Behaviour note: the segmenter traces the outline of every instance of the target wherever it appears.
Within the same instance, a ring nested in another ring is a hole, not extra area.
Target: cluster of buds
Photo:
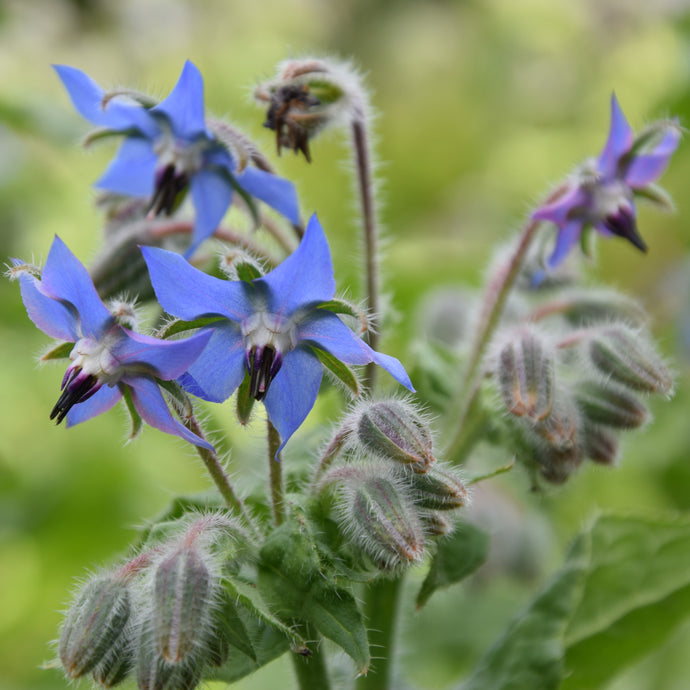
[[[530,324],[507,330],[499,340],[493,356],[493,374],[502,408],[513,432],[518,457],[550,483],[563,483],[586,458],[600,464],[613,465],[618,458],[620,432],[641,427],[649,417],[649,410],[640,396],[653,393],[670,394],[673,385],[670,374],[642,328],[634,328],[624,322],[607,320],[600,324],[595,323],[553,335]]]
[[[90,675],[96,685],[108,688],[116,686],[134,673],[140,690],[191,690],[200,684],[205,667],[222,664],[227,656],[227,647],[222,632],[222,599],[221,560],[213,548],[223,534],[237,534],[233,523],[223,516],[211,514],[183,520],[184,529],[175,536],[155,545],[115,571],[98,574],[86,582],[67,613],[59,641],[59,657],[66,675],[73,680]]]
[[[338,495],[336,513],[341,529],[357,552],[365,554],[376,568],[384,572],[396,572],[419,561],[423,557],[429,539],[447,534],[453,529],[452,512],[468,504],[469,498],[468,490],[456,470],[438,463],[433,451],[433,440],[428,420],[408,401],[400,399],[360,402],[341,425],[323,458],[328,462],[338,461],[322,474],[316,485],[317,492],[334,488]]]

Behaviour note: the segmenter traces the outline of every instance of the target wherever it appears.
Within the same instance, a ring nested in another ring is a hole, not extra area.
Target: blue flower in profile
[[[166,341],[133,332],[121,325],[100,299],[86,269],[59,238],[55,237],[40,279],[26,264],[14,259],[11,274],[19,279],[22,297],[28,314],[35,325],[51,337],[74,344],[69,357],[71,361],[62,381],[61,394],[50,415],[59,424],[66,418],[67,427],[83,422],[109,410],[124,396],[144,421],[162,431],[179,436],[192,444],[212,448],[208,443],[190,431],[171,414],[160,390],[158,380],[169,381],[179,378],[198,357],[209,340],[210,334],[199,334],[184,340]]]
[[[304,420],[314,405],[323,375],[323,366],[314,350],[324,350],[345,364],[360,365],[375,362],[409,390],[413,390],[409,377],[397,359],[375,351],[362,341],[337,315],[320,306],[333,298],[335,291],[334,271],[328,243],[316,216],[312,216],[300,244],[294,253],[268,274],[250,282],[220,280],[197,270],[175,253],[151,247],[142,248],[158,300],[167,312],[186,321],[215,316],[219,319],[201,329],[212,334],[207,348],[180,381],[188,391],[209,401],[222,402],[235,391],[248,373],[250,378],[250,393],[257,400],[263,401],[269,418],[281,436],[283,446]]]
[[[652,124],[635,137],[614,95],[611,100],[611,124],[606,145],[598,158],[585,164],[564,187],[557,198],[540,207],[532,216],[536,220],[552,221],[559,227],[554,250],[547,260],[547,267],[551,269],[561,263],[571,249],[580,240],[586,228],[592,228],[604,236],[617,236],[625,238],[642,251],[646,251],[646,245],[637,230],[635,196],[645,197],[663,206],[671,204],[665,194],[652,184],[661,176],[680,141],[681,131],[676,121],[660,121]]]
[[[150,198],[150,212],[170,214],[177,208],[183,196],[189,188],[196,214],[192,243],[188,255],[205,239],[213,234],[232,202],[234,193],[256,198],[272,207],[294,224],[299,224],[298,204],[293,184],[276,175],[248,165],[241,170],[230,151],[209,128],[205,119],[203,78],[194,64],[187,60],[175,88],[166,99],[150,108],[117,94],[110,96],[84,72],[70,66],[56,65],[55,69],[67,90],[74,106],[84,118],[106,131],[122,134],[124,139],[116,157],[96,183],[97,188],[123,195]]]

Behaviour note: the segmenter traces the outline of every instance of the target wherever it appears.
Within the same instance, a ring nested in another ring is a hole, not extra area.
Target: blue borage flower
[[[151,213],[172,213],[189,187],[196,213],[192,244],[186,255],[191,254],[202,241],[212,235],[232,202],[235,189],[263,201],[295,224],[300,223],[296,193],[291,182],[263,170],[248,166],[240,171],[232,155],[209,129],[205,120],[203,78],[194,64],[187,60],[176,86],[165,100],[150,109],[116,94],[112,99],[85,73],[73,67],[62,65],[54,66],[78,112],[92,124],[125,136],[117,155],[95,185],[99,188],[126,196],[149,197]]]
[[[167,433],[176,435],[191,443],[211,449],[211,445],[191,432],[171,415],[156,380],[169,381],[179,378],[197,358],[210,339],[210,333],[202,333],[183,340],[166,341],[133,332],[120,325],[100,299],[87,271],[61,240],[56,235],[40,279],[36,277],[22,261],[13,260],[12,274],[18,277],[22,296],[28,315],[35,325],[51,337],[75,344],[70,354],[71,363],[62,381],[62,394],[49,416],[59,424],[64,418],[69,427],[92,418],[110,409],[126,394],[138,414],[149,424]]]
[[[323,374],[322,365],[313,349],[323,349],[346,364],[361,365],[374,362],[386,370],[400,383],[410,390],[414,390],[407,374],[397,359],[373,350],[347,327],[336,314],[319,307],[334,297],[335,285],[332,261],[328,243],[316,216],[312,216],[300,245],[283,263],[263,277],[250,282],[221,280],[207,275],[194,268],[176,253],[149,247],[142,248],[158,300],[167,312],[186,321],[193,321],[202,317],[218,316],[219,320],[201,329],[212,334],[209,345],[180,381],[188,391],[207,400],[218,402],[225,400],[237,389],[248,371],[250,378],[250,392],[255,399],[263,401],[270,419],[280,434],[283,446],[304,420],[315,402]]]
[[[616,235],[626,239],[643,252],[647,247],[637,231],[634,197],[640,195],[658,199],[659,193],[650,185],[662,175],[679,143],[681,133],[677,121],[666,121],[654,123],[635,138],[614,94],[611,100],[611,125],[606,145],[598,158],[584,165],[568,183],[559,197],[538,209],[533,215],[533,219],[552,221],[559,229],[554,250],[547,261],[547,267],[552,269],[562,262],[570,250],[580,239],[584,230],[591,227],[604,236]]]

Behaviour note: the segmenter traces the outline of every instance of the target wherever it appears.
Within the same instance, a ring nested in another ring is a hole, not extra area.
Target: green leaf
[[[510,624],[506,632],[484,656],[470,678],[460,686],[460,690],[557,690],[563,676],[563,661],[562,638],[571,613],[581,593],[586,570],[589,563],[590,541],[589,535],[585,534],[575,541],[565,565],[546,588],[529,607]]]
[[[360,674],[365,674],[369,668],[370,660],[368,637],[362,614],[356,601],[350,592],[342,588],[334,587],[323,581],[319,581],[311,588],[309,597],[305,602],[303,610],[303,617],[312,622],[323,636],[331,640],[341,647],[353,660],[356,664]]]
[[[41,357],[42,362],[48,361],[56,359],[68,358],[75,345],[73,342],[65,342],[57,345],[43,354]]]
[[[255,399],[250,393],[250,376],[245,376],[237,391],[236,400],[236,412],[239,422],[244,426],[249,422]]]
[[[209,317],[203,317],[190,321],[185,321],[178,319],[172,320],[158,331],[157,336],[162,339],[166,339],[176,334],[203,327],[221,320],[221,317],[213,316]]]
[[[602,687],[618,673],[658,647],[690,616],[690,521],[686,519],[654,519],[606,516],[597,521],[591,531],[592,553],[581,600],[570,619],[565,635],[565,662],[567,674],[562,687],[566,690],[588,687]]]
[[[324,366],[334,375],[352,392],[354,396],[358,397],[360,393],[359,381],[354,373],[349,367],[334,356],[324,350],[314,347],[313,351]]]
[[[438,549],[433,558],[430,569],[421,587],[416,600],[416,605],[418,609],[424,606],[431,596],[437,589],[449,586],[460,581],[471,574],[485,562],[488,553],[489,539],[488,535],[469,523],[463,523],[456,532],[438,542]]]

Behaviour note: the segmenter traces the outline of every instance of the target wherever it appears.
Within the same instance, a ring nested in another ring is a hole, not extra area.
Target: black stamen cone
[[[268,391],[271,382],[277,371],[273,366],[276,355],[276,351],[271,346],[266,346],[260,349],[254,347],[250,354],[250,395],[259,401],[263,399]]]
[[[628,240],[637,248],[643,252],[647,252],[647,245],[637,231],[635,216],[633,210],[626,207],[620,207],[618,212],[607,217],[605,221],[606,228],[616,235]]]
[[[70,384],[79,375],[80,371],[75,370],[74,374],[70,377],[64,387],[61,395],[50,414],[50,420],[57,418],[56,422],[59,426],[69,411],[74,405],[87,399],[96,392],[98,379],[92,375],[86,377],[76,385],[72,387]]]
[[[158,215],[162,213],[169,215],[174,211],[178,197],[184,190],[187,186],[189,182],[188,176],[177,172],[174,165],[168,165],[158,174],[154,193],[148,208],[148,212]]]

